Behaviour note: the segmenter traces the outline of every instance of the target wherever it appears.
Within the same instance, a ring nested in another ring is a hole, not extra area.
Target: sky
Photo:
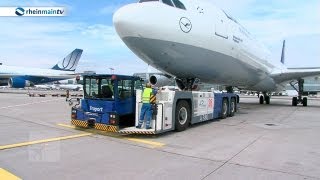
[[[80,48],[84,50],[82,57],[79,63],[78,72],[90,70],[100,73],[110,73],[110,68],[113,68],[115,73],[131,75],[136,72],[146,72],[151,70],[147,65],[130,51],[116,34],[112,21],[112,15],[118,8],[126,4],[138,2],[135,0],[42,0],[0,0],[0,6],[61,6],[66,7],[68,11],[68,15],[64,17],[0,17],[0,62],[6,65],[38,67],[41,68],[50,68],[63,58],[75,48]],[[286,38],[286,65],[289,67],[320,67],[320,16],[319,12],[320,4],[319,0],[226,0],[203,0],[211,2],[223,9],[231,15],[272,52],[271,61],[280,61],[282,42]]]

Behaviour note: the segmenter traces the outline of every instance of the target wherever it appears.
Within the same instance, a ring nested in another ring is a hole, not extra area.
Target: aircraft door
[[[221,15],[217,16],[215,24],[215,35],[223,38],[228,39],[228,30],[227,25],[228,27],[227,17],[226,19],[225,15]]]

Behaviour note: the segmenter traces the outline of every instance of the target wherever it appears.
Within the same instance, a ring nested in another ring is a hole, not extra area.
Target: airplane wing
[[[0,74],[0,78],[4,79],[8,79],[15,76],[17,75],[7,74]],[[21,76],[21,75],[20,74],[20,76]]]
[[[288,81],[295,80],[303,78],[310,77],[319,76],[320,74],[320,67],[315,67],[313,68],[289,68],[281,72],[275,73],[271,75],[276,82],[276,83],[280,83]]]

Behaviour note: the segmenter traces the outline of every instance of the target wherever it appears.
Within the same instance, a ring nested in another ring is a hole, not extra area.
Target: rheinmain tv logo
[[[18,16],[65,16],[66,12],[65,8],[61,7],[24,7],[26,8],[21,7],[17,7],[15,10],[15,14]]]
[[[23,16],[25,11],[23,8],[19,7],[18,7],[15,12],[15,14],[19,16]]]

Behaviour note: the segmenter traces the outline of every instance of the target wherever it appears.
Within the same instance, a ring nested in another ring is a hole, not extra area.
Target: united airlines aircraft
[[[167,74],[175,77],[178,86],[182,89],[192,89],[193,85],[200,80],[207,83],[214,83],[229,86],[233,86],[243,89],[261,92],[260,103],[270,104],[270,92],[283,90],[286,83],[298,84],[298,88],[299,96],[292,99],[292,105],[295,106],[300,103],[307,107],[307,97],[302,98],[303,88],[303,78],[320,74],[320,68],[299,68],[289,69],[284,66],[285,42],[283,44],[282,58],[277,65],[270,62],[270,54],[266,48],[261,44],[239,23],[224,11],[209,3],[199,0],[140,0],[139,2],[127,5],[121,8],[114,14],[113,19],[114,25],[119,36],[130,49],[145,62]]]
[[[30,68],[24,67],[10,66],[0,65],[0,85],[8,85],[14,88],[23,88],[30,85],[35,84],[39,84],[66,79],[75,78],[75,71],[83,51],[82,49],[76,49],[73,51],[62,60],[60,61],[54,66],[50,69]]]

